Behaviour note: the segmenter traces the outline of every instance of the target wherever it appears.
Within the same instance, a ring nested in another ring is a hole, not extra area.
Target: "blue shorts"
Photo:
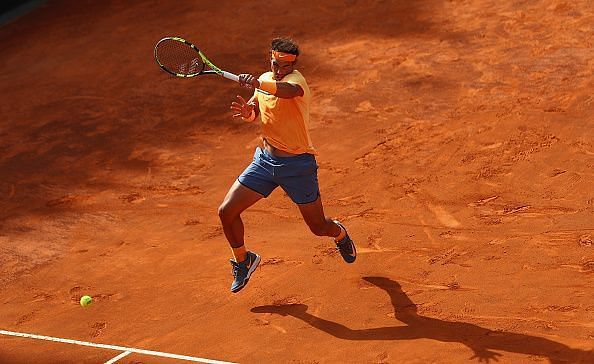
[[[317,174],[318,166],[314,155],[310,154],[302,154],[292,157],[276,157],[258,147],[255,152],[252,162],[237,179],[243,185],[257,192],[267,198],[277,186],[280,186],[296,204],[307,204],[315,201],[320,196]]]

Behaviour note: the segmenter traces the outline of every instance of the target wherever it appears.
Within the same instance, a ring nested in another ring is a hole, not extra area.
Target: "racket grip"
[[[239,82],[239,76],[229,72],[223,71],[222,76],[225,78],[235,81],[235,82]]]

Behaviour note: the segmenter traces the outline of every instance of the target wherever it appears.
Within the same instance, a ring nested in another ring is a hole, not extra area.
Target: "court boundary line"
[[[4,330],[0,330],[0,335],[20,337],[69,344],[110,350],[121,351],[121,356],[126,352],[133,353],[151,356],[163,357],[188,361],[193,362],[197,362],[211,364],[237,364],[235,363],[203,358],[176,354],[135,348],[132,348],[116,345],[101,344],[77,340],[67,339],[55,337],[33,334],[16,332]]]
[[[115,357],[111,359],[104,363],[105,364],[112,364],[127,356],[128,355],[132,353],[130,351],[126,351],[122,353],[121,353]]]

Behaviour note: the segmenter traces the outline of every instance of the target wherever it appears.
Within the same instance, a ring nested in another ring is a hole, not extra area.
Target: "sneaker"
[[[353,263],[356,259],[356,254],[357,256],[356,249],[354,243],[349,236],[347,232],[344,238],[339,241],[335,241],[337,247],[339,251],[345,262],[349,263]],[[346,231],[347,231],[343,224],[338,221],[334,219],[334,222]]]
[[[229,260],[232,266],[232,271],[234,278],[231,288],[231,292],[235,293],[239,292],[242,288],[246,286],[252,273],[254,272],[258,265],[261,259],[259,255],[248,250],[247,254],[247,258],[243,261],[238,263],[233,260]]]

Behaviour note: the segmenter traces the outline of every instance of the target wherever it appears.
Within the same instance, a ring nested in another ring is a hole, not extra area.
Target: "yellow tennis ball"
[[[83,307],[89,306],[92,302],[92,297],[86,295],[82,297],[81,297],[80,301],[80,305]]]

